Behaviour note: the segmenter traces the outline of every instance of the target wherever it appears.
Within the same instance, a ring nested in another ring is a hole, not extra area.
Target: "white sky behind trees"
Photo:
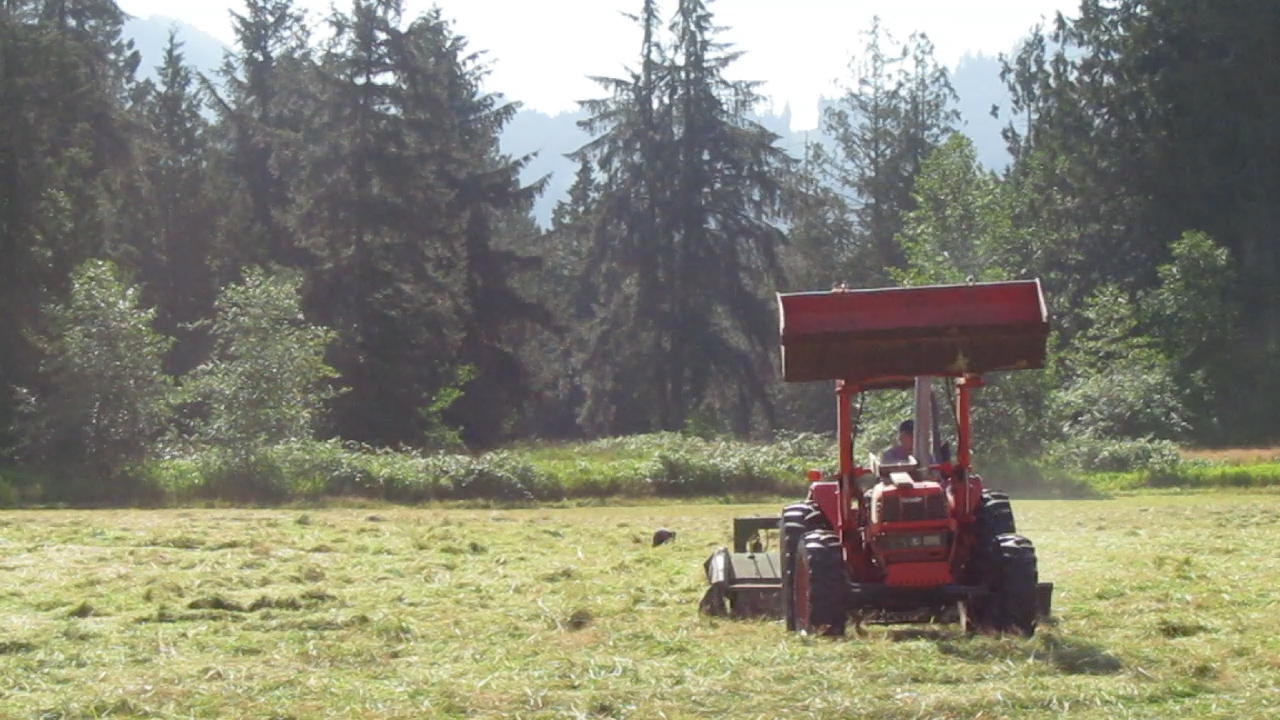
[[[817,102],[821,96],[834,96],[852,77],[848,62],[863,48],[865,32],[876,14],[895,40],[902,41],[913,31],[924,31],[935,45],[937,60],[951,68],[966,54],[1007,54],[1038,21],[1050,25],[1057,11],[1073,17],[1079,0],[716,0],[709,5],[719,25],[728,28],[719,38],[747,53],[729,69],[731,79],[763,81],[760,92],[768,97],[777,111],[790,104],[793,130],[811,129],[817,125]],[[638,59],[640,37],[638,28],[621,13],[638,13],[642,0],[405,0],[406,15],[411,18],[437,4],[474,49],[486,51],[491,73],[486,90],[499,92],[529,108],[552,114],[577,108],[576,101],[600,96],[602,89],[587,76],[616,76]],[[233,39],[228,12],[243,8],[240,0],[118,0],[125,13],[144,18],[157,15],[178,19],[230,44]],[[310,11],[313,26],[330,11],[332,0],[298,0],[298,6]],[[674,7],[674,0],[659,0],[665,14]]]

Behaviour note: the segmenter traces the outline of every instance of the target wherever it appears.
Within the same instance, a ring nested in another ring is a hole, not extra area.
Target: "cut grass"
[[[1163,469],[1120,473],[1093,473],[1086,476],[1084,480],[1089,486],[1103,493],[1125,492],[1143,492],[1153,489],[1254,489],[1258,490],[1280,488],[1280,463],[1263,463],[1243,465],[1210,464],[1186,462],[1173,467]]]
[[[1220,464],[1236,465],[1274,464],[1280,461],[1280,445],[1270,447],[1240,448],[1188,448],[1181,451],[1182,458],[1189,460],[1197,460]]]
[[[1280,590],[1280,496],[1202,493],[1187,497],[1132,497],[1109,501],[1014,501],[1019,527],[1037,542],[1043,578],[1056,582],[1055,621],[1030,640],[965,638],[948,626],[872,630],[869,638],[831,641],[787,635],[778,622],[709,620],[695,612],[704,584],[700,565],[714,547],[729,541],[732,516],[776,512],[777,506],[678,506],[481,511],[408,509],[204,510],[0,513],[0,717],[123,717],[838,718],[1060,718],[1276,717],[1280,700]],[[677,542],[653,549],[649,535],[660,526],[678,531]]]

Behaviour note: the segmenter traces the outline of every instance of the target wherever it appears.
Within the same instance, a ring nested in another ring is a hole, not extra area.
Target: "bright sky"
[[[732,78],[764,81],[763,91],[779,110],[789,102],[793,111],[793,130],[811,129],[817,124],[817,99],[836,94],[837,82],[849,82],[849,60],[863,45],[862,35],[876,14],[896,39],[902,40],[913,31],[924,31],[936,46],[936,59],[952,67],[965,53],[993,55],[1008,51],[1039,21],[1051,22],[1057,11],[1074,16],[1079,0],[748,0],[718,0],[710,4],[719,25],[730,28],[719,37],[747,53],[729,70]],[[404,0],[409,17],[438,5],[475,50],[487,50],[492,72],[488,88],[548,114],[576,108],[576,101],[600,96],[600,87],[587,78],[593,75],[616,76],[639,56],[640,31],[620,13],[638,13],[642,0]],[[228,10],[241,8],[241,0],[118,0],[126,13],[141,17],[159,15],[180,19],[230,44],[232,40]],[[296,0],[318,20],[332,5],[331,0]],[[674,6],[674,0],[660,0],[664,13]]]

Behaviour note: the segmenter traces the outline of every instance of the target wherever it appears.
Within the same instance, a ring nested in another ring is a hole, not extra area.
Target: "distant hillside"
[[[523,180],[529,183],[548,176],[547,188],[535,207],[536,218],[544,227],[549,226],[554,205],[567,195],[576,171],[575,163],[564,156],[583,146],[591,138],[576,125],[586,117],[582,110],[551,115],[534,110],[521,110],[504,130],[501,140],[503,151],[515,156],[537,153],[523,174]],[[974,141],[980,161],[990,168],[1001,171],[1010,160],[999,131],[1005,122],[991,117],[992,105],[1005,106],[1009,95],[999,78],[1000,64],[997,58],[978,55],[964,57],[952,72],[952,83],[960,98],[957,108],[962,116],[962,130]],[[221,64],[226,46],[212,36],[182,22],[159,16],[144,19],[130,19],[124,29],[125,36],[133,39],[142,56],[141,76],[155,78],[155,67],[161,62],[171,27],[176,29],[188,63],[211,78]],[[796,157],[802,157],[805,141],[830,142],[818,130],[792,131],[791,109],[786,107],[780,114],[765,114],[753,118],[780,136],[779,146]],[[820,108],[830,104],[829,99],[819,101]]]
[[[503,151],[516,157],[537,153],[521,176],[524,182],[531,183],[548,176],[546,189],[535,207],[535,216],[542,227],[549,227],[552,213],[557,202],[566,197],[575,177],[576,164],[564,156],[579,149],[592,138],[576,124],[588,116],[582,111],[549,115],[535,110],[520,110],[505,128],[501,140]]]
[[[173,19],[154,15],[146,19],[132,18],[126,21],[123,31],[125,37],[133,40],[142,58],[138,77],[156,79],[156,69],[163,60],[171,29],[176,30],[178,39],[184,44],[183,51],[187,63],[203,73],[211,77],[221,65],[226,46],[216,38],[192,26]]]
[[[1007,88],[1000,79],[1001,61],[997,58],[982,55],[970,56],[963,57],[951,74],[951,82],[960,99],[957,108],[961,114],[961,130],[974,141],[979,160],[988,168],[999,171],[1005,168],[1011,159],[1001,133],[1008,119],[1008,104],[1010,96]],[[993,117],[991,113],[993,106],[1000,109],[1000,119]]]

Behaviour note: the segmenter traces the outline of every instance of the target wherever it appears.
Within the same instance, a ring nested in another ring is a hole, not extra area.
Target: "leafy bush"
[[[239,502],[272,502],[346,496],[408,504],[455,501],[482,501],[510,504],[613,498],[770,496],[799,497],[806,489],[805,471],[816,468],[832,474],[837,464],[834,441],[818,434],[789,436],[769,444],[706,440],[673,434],[655,434],[575,444],[527,445],[477,456],[393,451],[337,441],[292,441],[261,450],[249,465],[224,450],[191,450],[148,463],[144,477],[175,502],[217,498]],[[1053,446],[1049,459],[1000,460],[981,455],[977,468],[988,486],[1026,497],[1097,497],[1099,492],[1170,486],[1200,487],[1249,486],[1280,483],[1280,465],[1239,468],[1177,460],[1176,448],[1169,441],[1142,441],[1077,441]]]
[[[1143,438],[1180,439],[1190,430],[1184,390],[1176,383],[1174,363],[1143,330],[1143,318],[1138,304],[1133,297],[1114,286],[1104,286],[1089,297],[1080,315],[1087,325],[1063,354],[1071,370],[1062,389],[1055,393],[1052,409],[1067,437],[1100,440],[1108,438]]]
[[[1220,422],[1216,414],[1223,409],[1216,390],[1232,385],[1232,368],[1240,357],[1240,343],[1233,341],[1239,334],[1240,307],[1230,299],[1235,295],[1237,272],[1230,252],[1204,232],[1187,232],[1170,245],[1171,262],[1157,268],[1161,284],[1143,297],[1143,304],[1156,340],[1173,363],[1175,380],[1186,393],[1189,420],[1201,438],[1211,437]]]
[[[234,458],[226,457],[228,471],[235,475],[235,464],[256,462],[246,456],[255,449],[311,437],[313,421],[324,403],[334,396],[324,383],[338,374],[323,361],[326,350],[334,335],[330,330],[306,324],[300,308],[299,289],[300,279],[292,276],[269,276],[260,270],[248,270],[242,282],[225,287],[217,303],[218,318],[211,324],[215,347],[214,357],[191,373],[187,389],[193,398],[205,403],[207,415],[197,429],[197,439],[213,446],[234,447]]]
[[[1235,488],[1274,487],[1280,484],[1280,463],[1266,463],[1243,466],[1234,466],[1209,463],[1184,463],[1178,466],[1156,469],[1141,476],[1141,485],[1146,487],[1165,488]]]
[[[73,275],[71,294],[66,303],[45,308],[46,336],[34,338],[43,355],[38,387],[18,390],[24,404],[18,422],[26,458],[39,462],[77,466],[98,484],[108,483],[120,467],[147,456],[169,421],[177,399],[172,382],[163,371],[164,358],[174,342],[152,330],[156,311],[140,307],[139,291],[125,282],[113,263],[95,260],[79,267]],[[101,494],[111,494],[111,488],[100,488]]]
[[[1086,437],[1063,442],[1050,447],[1047,454],[1047,462],[1058,467],[1089,472],[1164,471],[1178,466],[1182,462],[1177,445],[1170,441],[1151,438],[1135,439],[1120,438],[1114,439],[1095,439]]]
[[[834,470],[835,454],[831,440],[817,436],[791,436],[776,444],[761,444],[706,440],[671,434],[612,439],[575,445],[526,447],[488,453],[480,456],[391,451],[335,441],[291,441],[266,448],[250,456],[238,456],[228,448],[194,449],[148,464],[144,476],[176,501],[216,498],[238,501],[272,501],[340,496],[357,496],[403,503],[464,500],[487,500],[517,503],[612,497],[683,497],[740,494],[795,494],[803,492],[805,473],[811,466]]]
[[[4,475],[0,474],[0,508],[11,508],[17,506],[17,492],[5,477]]]

